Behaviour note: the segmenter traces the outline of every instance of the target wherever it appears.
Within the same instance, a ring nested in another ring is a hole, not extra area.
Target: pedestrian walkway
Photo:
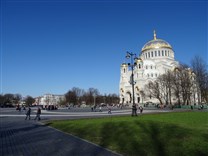
[[[50,117],[51,119],[56,118],[77,118],[87,117],[89,118],[103,116],[110,116],[125,115],[129,115],[132,113],[132,109],[127,109],[111,110],[111,114],[108,113],[108,110],[103,111],[101,112],[97,111],[97,112],[86,111],[86,109],[83,109],[83,112],[74,110],[76,111],[72,112],[74,111],[62,110],[54,110],[52,111],[42,110],[41,115],[41,117],[49,119]],[[17,111],[14,109],[1,109],[0,107],[0,117],[25,117],[25,113],[27,112],[21,112]],[[167,112],[172,111],[170,110],[165,110],[167,109],[162,110],[158,109],[148,110],[149,109],[145,110],[144,109],[143,113]],[[36,115],[36,109],[32,108],[31,116],[33,119]]]
[[[37,121],[31,120],[25,120],[24,121],[25,117],[18,117],[20,118],[12,117],[0,117],[0,155],[3,156],[50,156],[107,156],[117,156],[119,155],[101,147],[83,140],[79,138],[73,136],[59,131],[54,129],[47,125],[44,125]]]

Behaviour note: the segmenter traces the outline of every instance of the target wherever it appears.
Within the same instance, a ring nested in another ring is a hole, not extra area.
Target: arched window
[[[150,52],[148,52],[148,56],[150,59]]]
[[[151,53],[151,57],[153,57],[153,50]]]
[[[157,57],[157,51],[155,51],[155,57]]]
[[[139,63],[139,68],[140,70],[141,66]]]
[[[160,51],[158,49],[158,56],[160,56]]]
[[[125,67],[123,71],[124,71],[125,74]]]

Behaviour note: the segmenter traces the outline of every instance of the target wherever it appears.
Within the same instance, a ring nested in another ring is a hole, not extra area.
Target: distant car
[[[100,106],[103,107],[107,106],[107,104],[103,103],[101,103]]]
[[[144,105],[144,107],[148,107],[150,102],[146,102]]]
[[[147,102],[144,104],[144,107],[147,107],[151,105],[152,106],[154,106],[156,104],[150,101]]]

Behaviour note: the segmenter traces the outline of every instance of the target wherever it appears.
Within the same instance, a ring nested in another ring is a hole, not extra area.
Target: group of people
[[[134,105],[132,107],[132,116],[137,116],[137,107],[138,106]],[[143,108],[144,107],[140,106],[138,108],[140,111],[141,114],[143,112]]]
[[[38,119],[38,121],[42,119],[40,117],[41,113],[41,110],[39,106],[36,113],[36,118],[35,116],[34,120]],[[26,121],[28,117],[30,121],[31,109],[30,107],[29,107],[26,113],[26,117],[25,119]]]

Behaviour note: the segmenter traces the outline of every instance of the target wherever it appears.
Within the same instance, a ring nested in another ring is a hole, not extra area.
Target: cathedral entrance
[[[140,97],[137,97],[137,103],[140,103]]]
[[[122,94],[120,98],[120,102],[122,105],[125,101],[124,95]]]
[[[131,103],[132,101],[132,97],[130,92],[127,92],[127,98],[126,103]]]
[[[140,96],[139,92],[138,94],[137,92],[136,95],[135,101],[136,103],[140,103],[140,98],[141,100]]]

